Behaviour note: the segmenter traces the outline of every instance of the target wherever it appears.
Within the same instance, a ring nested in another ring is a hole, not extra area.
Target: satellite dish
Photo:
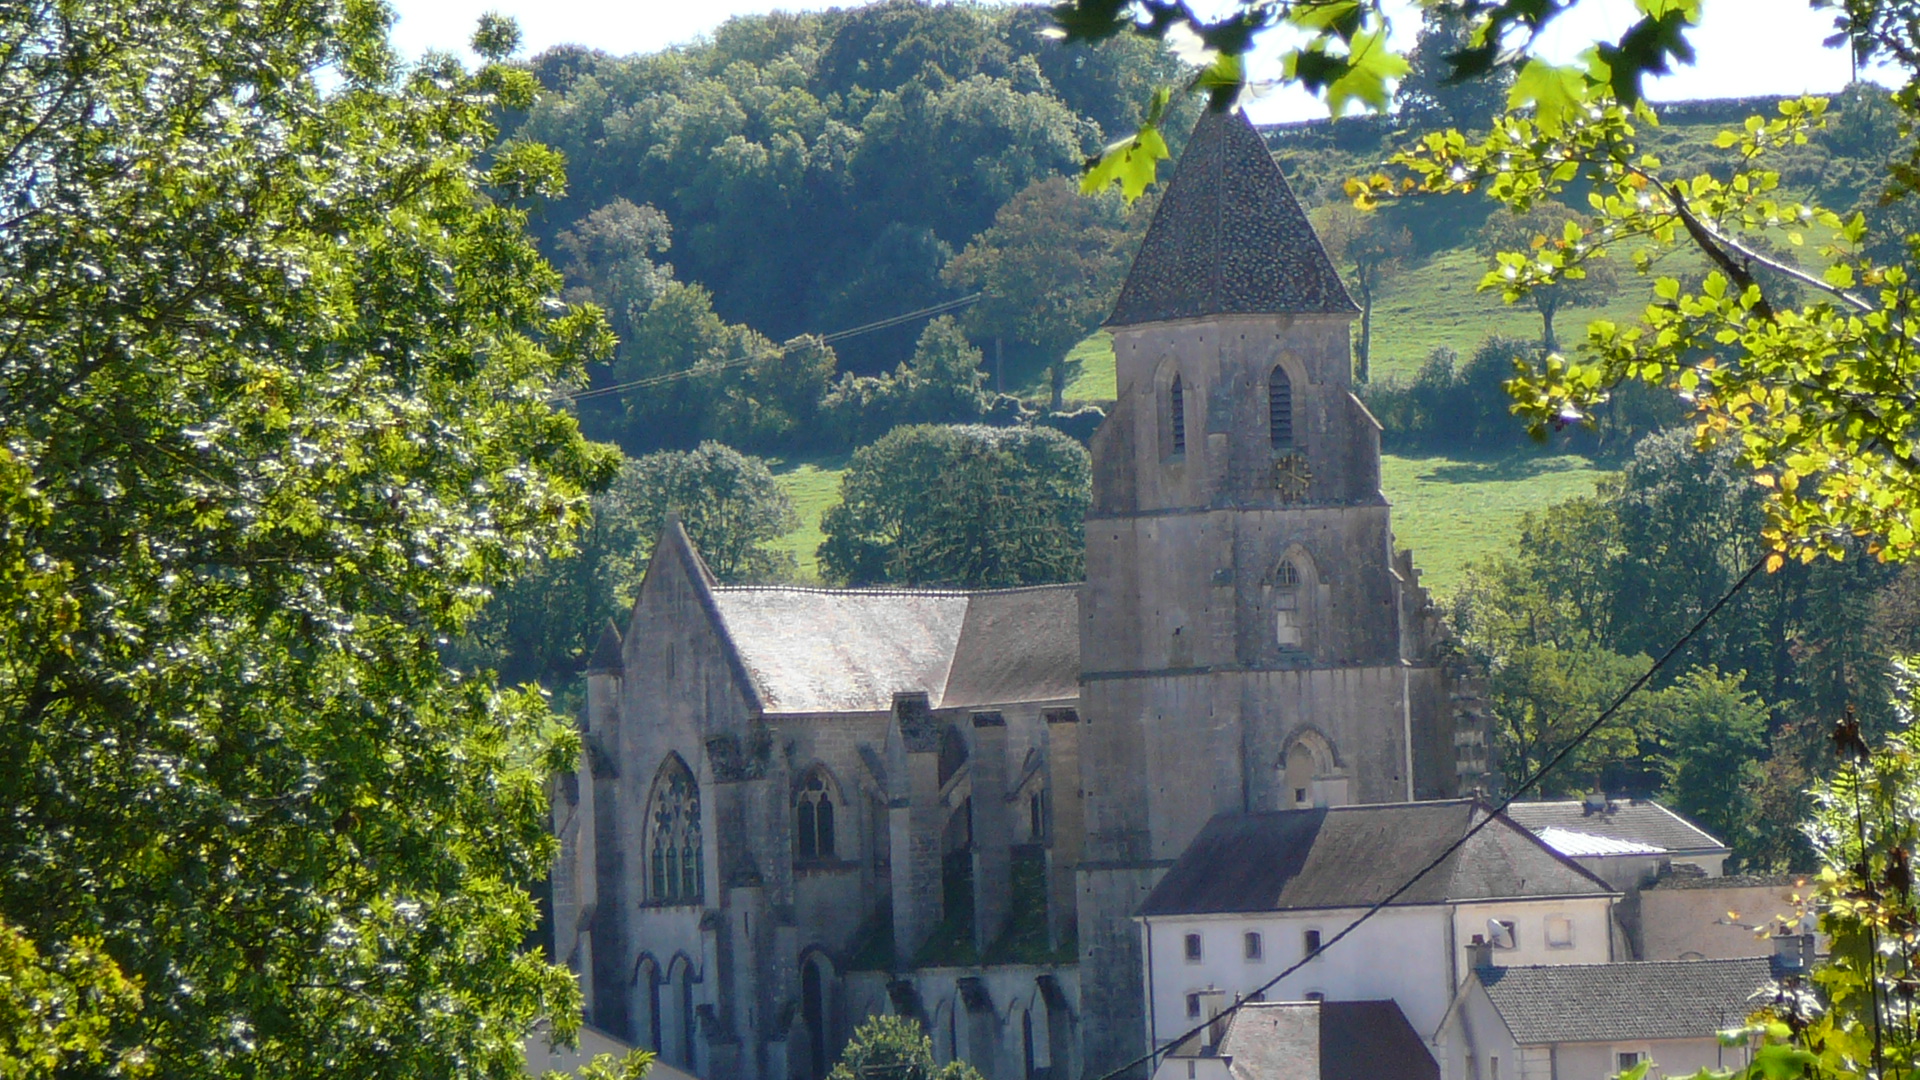
[[[1494,919],[1488,919],[1488,939],[1493,946],[1498,949],[1515,949],[1515,936],[1512,924]]]

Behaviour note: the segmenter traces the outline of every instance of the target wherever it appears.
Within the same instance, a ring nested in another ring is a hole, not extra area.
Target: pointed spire
[[[619,673],[623,666],[622,650],[623,640],[613,620],[608,619],[601,632],[586,668],[587,674]]]
[[[1118,326],[1229,314],[1350,314],[1358,312],[1325,250],[1263,140],[1243,113],[1205,111],[1200,118],[1164,193],[1107,325]]]

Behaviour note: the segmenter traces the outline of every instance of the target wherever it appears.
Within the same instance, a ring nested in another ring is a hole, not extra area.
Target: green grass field
[[[840,479],[846,468],[849,455],[834,455],[822,458],[773,460],[769,462],[777,480],[793,503],[802,523],[797,529],[781,538],[776,547],[794,553],[798,565],[800,581],[810,583],[820,581],[816,551],[823,538],[820,528],[820,520],[826,509],[839,501]]]
[[[1595,482],[1609,474],[1578,455],[1546,455],[1522,451],[1508,456],[1468,459],[1433,456],[1412,457],[1387,454],[1382,459],[1382,489],[1392,504],[1396,544],[1412,550],[1424,584],[1439,594],[1458,586],[1467,563],[1510,548],[1521,516],[1576,496],[1593,494]]]
[[[1383,455],[1381,484],[1394,506],[1395,537],[1401,547],[1412,548],[1425,585],[1442,594],[1458,584],[1467,562],[1504,550],[1510,544],[1521,515],[1575,496],[1592,494],[1594,482],[1607,474],[1578,455],[1551,456],[1523,452],[1508,456],[1477,459]],[[846,456],[776,462],[774,472],[800,514],[802,525],[777,545],[795,554],[802,582],[820,581],[815,551],[821,541],[820,516],[838,500],[839,482],[848,462]]]

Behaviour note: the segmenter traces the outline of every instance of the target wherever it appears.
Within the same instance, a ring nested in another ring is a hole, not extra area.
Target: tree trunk
[[[997,335],[994,341],[995,346],[994,355],[995,389],[996,393],[1004,393],[1004,372],[1003,339]]]
[[[1066,380],[1066,362],[1064,357],[1054,361],[1050,367],[1050,379],[1051,387],[1050,410],[1057,413],[1063,411],[1063,397]]]
[[[1537,305],[1539,310],[1543,317],[1543,333],[1542,346],[1544,351],[1549,352],[1557,351],[1557,342],[1554,330],[1554,320],[1557,309],[1557,303],[1551,302],[1542,302]]]

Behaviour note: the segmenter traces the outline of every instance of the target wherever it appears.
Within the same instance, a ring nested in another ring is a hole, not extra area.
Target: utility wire
[[[576,401],[610,395],[634,389],[645,388],[688,377],[741,367],[755,362],[783,357],[792,349],[783,346],[771,353],[742,358],[706,368],[693,367],[612,385],[557,395],[552,401]],[[978,301],[983,294],[976,292],[968,295],[913,311],[819,336],[817,340],[823,345],[961,309]]]
[[[1399,887],[1374,904],[1311,952],[1273,977],[1244,998],[1236,1001],[1219,1013],[1163,1044],[1102,1075],[1098,1080],[1113,1080],[1139,1065],[1153,1063],[1158,1057],[1210,1028],[1309,963],[1356,930],[1431,873],[1508,808],[1517,798],[1534,788],[1634,696],[1736,596],[1766,564],[1767,555],[1758,560],[1671,645],[1650,668],[1623,691],[1601,713],[1479,821]]]

